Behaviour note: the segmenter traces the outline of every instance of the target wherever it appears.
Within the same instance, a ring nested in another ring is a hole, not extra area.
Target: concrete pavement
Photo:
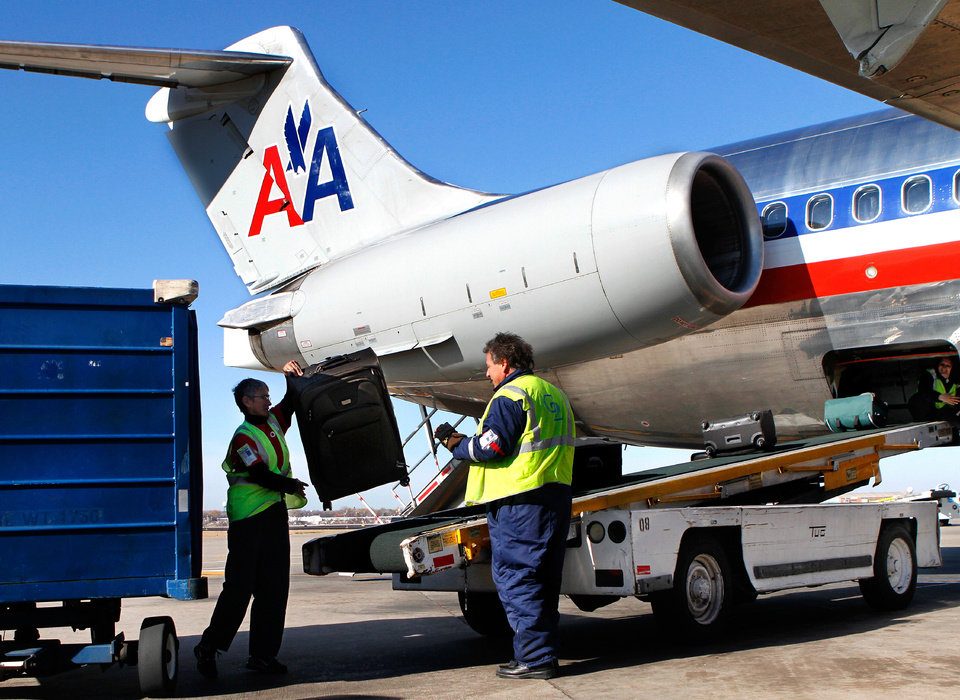
[[[290,675],[277,678],[259,677],[243,670],[247,640],[245,625],[230,651],[220,658],[221,679],[211,683],[196,673],[191,652],[208,620],[223,579],[214,572],[223,567],[225,533],[204,533],[205,569],[211,572],[209,600],[181,602],[152,598],[125,601],[120,627],[129,638],[137,638],[141,619],[153,615],[172,615],[181,641],[179,694],[184,697],[314,698],[319,697],[436,698],[678,698],[682,697],[751,698],[864,698],[946,696],[956,692],[960,654],[960,527],[943,528],[944,568],[923,571],[913,605],[900,613],[875,613],[862,602],[856,583],[769,595],[738,609],[730,633],[722,643],[688,647],[667,643],[649,613],[649,604],[627,599],[592,613],[582,613],[564,598],[561,603],[561,677],[550,681],[511,681],[494,678],[495,664],[510,658],[509,646],[479,637],[461,621],[455,593],[391,591],[389,576],[311,577],[300,573],[299,546],[317,534],[294,533],[291,592],[282,660],[290,666]],[[0,698],[81,697],[139,697],[136,668],[80,669],[46,679],[14,679],[0,683]],[[59,638],[85,642],[86,634],[67,631]]]

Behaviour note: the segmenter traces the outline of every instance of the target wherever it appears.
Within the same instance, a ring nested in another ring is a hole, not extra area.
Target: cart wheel
[[[511,636],[513,632],[507,619],[505,611],[496,593],[486,592],[465,592],[461,591],[457,594],[464,621],[476,632],[484,636],[501,638]]]
[[[172,618],[164,617],[145,618],[141,625],[138,649],[138,670],[140,689],[145,696],[164,697],[174,694],[177,682],[179,665],[178,660],[179,643]]]
[[[754,438],[753,443],[756,449],[762,450],[766,444],[766,439],[762,436],[758,436]]]
[[[729,559],[722,545],[713,536],[698,536],[684,543],[678,556],[673,588],[653,595],[651,601],[654,615],[663,630],[678,640],[695,643],[710,640],[721,629],[731,607],[734,590]]]
[[[899,610],[908,606],[912,599],[916,588],[917,574],[917,567],[915,545],[912,537],[906,528],[900,523],[885,526],[880,534],[874,559],[874,577],[859,580],[860,590],[866,602],[872,607],[879,610]]]

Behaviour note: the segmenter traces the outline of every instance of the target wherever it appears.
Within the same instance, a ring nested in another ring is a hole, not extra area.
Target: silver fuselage
[[[862,350],[877,363],[936,354],[955,348],[960,334],[960,250],[960,209],[956,192],[960,162],[960,134],[894,110],[714,149],[741,170],[762,212],[770,202],[788,202],[791,232],[765,242],[765,262],[761,286],[746,307],[707,328],[659,345],[597,360],[542,369],[541,374],[567,391],[583,431],[633,444],[692,446],[700,442],[700,421],[768,407],[774,411],[779,436],[789,438],[823,431],[823,402],[837,394],[838,367],[854,362]],[[399,397],[478,416],[492,392],[488,382],[479,380],[445,385],[392,382],[391,390]],[[860,187],[873,183],[883,190],[882,212],[873,223],[853,220],[850,199]],[[931,206],[921,213],[904,212],[902,190],[909,179],[930,173]],[[812,231],[796,203],[824,193],[833,201],[834,215],[824,229]],[[916,382],[906,377],[900,392]]]

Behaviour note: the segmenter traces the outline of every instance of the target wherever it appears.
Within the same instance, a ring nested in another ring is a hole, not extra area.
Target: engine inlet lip
[[[667,222],[674,254],[680,271],[701,305],[717,315],[726,315],[739,308],[749,299],[759,282],[763,264],[763,251],[761,225],[752,194],[740,173],[726,160],[714,154],[693,152],[684,154],[678,159],[670,173],[667,186]],[[693,189],[697,174],[703,172],[721,187],[727,198],[737,209],[731,213],[740,222],[739,241],[744,257],[736,283],[728,287],[720,283],[712,272],[697,237],[691,211]]]

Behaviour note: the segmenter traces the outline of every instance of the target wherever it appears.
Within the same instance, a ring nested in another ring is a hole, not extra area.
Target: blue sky
[[[664,152],[706,148],[880,108],[873,101],[606,0],[538,0],[471,3],[353,0],[349,2],[140,2],[36,0],[30,3],[4,3],[0,39],[206,49],[219,49],[271,25],[290,24],[303,31],[328,81],[411,163],[441,180],[489,192],[522,192]],[[165,127],[145,121],[143,110],[153,88],[0,70],[0,150],[5,165],[0,170],[0,283],[130,287],[149,287],[154,278],[194,278],[200,282],[201,296],[194,305],[200,325],[206,506],[217,507],[226,487],[218,464],[238,418],[229,388],[248,373],[223,367],[221,335],[215,321],[248,298],[164,135]],[[884,489],[923,488],[954,479],[947,464],[954,451],[920,453],[886,463]],[[626,463],[634,468],[685,458],[686,454],[640,448],[628,451]],[[416,425],[416,410],[398,406],[403,433]],[[295,470],[306,476],[297,438],[292,438]],[[283,394],[283,380],[265,373],[275,398]],[[376,504],[393,504],[381,489],[369,499]],[[347,498],[335,505],[356,505]]]

